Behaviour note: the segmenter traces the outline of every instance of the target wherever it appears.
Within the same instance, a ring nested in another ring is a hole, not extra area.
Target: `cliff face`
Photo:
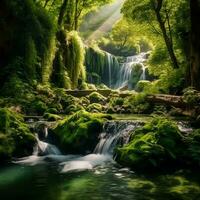
[[[102,51],[99,49],[97,49],[89,47],[90,48],[86,48],[86,55],[85,62],[87,73],[88,82],[96,84],[98,84],[102,83],[112,88],[113,87],[115,86],[118,72],[119,72],[120,66],[118,61],[116,57],[106,52]]]

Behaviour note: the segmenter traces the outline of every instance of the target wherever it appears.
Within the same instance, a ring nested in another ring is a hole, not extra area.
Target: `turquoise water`
[[[14,165],[0,169],[0,194],[1,200],[50,200],[118,200],[151,200],[155,199],[162,200],[177,200],[181,199],[186,200],[196,200],[200,199],[200,180],[198,173],[184,172],[180,171],[172,174],[162,175],[139,175],[126,168],[122,168],[113,162],[108,162],[101,165],[97,166],[90,170],[80,171],[76,171],[65,173],[61,173],[61,166],[56,163],[48,162],[47,163],[39,164],[35,166],[30,166]]]

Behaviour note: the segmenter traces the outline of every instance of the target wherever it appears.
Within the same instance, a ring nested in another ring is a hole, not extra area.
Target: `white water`
[[[94,153],[99,154],[104,154],[104,155],[108,154],[112,155],[114,149],[118,143],[122,144],[126,144],[129,142],[130,132],[134,130],[138,127],[140,126],[138,122],[127,122],[125,121],[117,122],[113,121],[115,122],[109,122],[104,125],[104,131],[101,135],[100,133],[100,140],[96,147],[94,151]]]
[[[36,133],[37,145],[35,147],[33,154],[34,155],[38,156],[41,155],[61,155],[61,153],[58,148],[54,145],[50,144],[46,142],[44,142],[39,139],[37,134]]]
[[[33,153],[33,155],[24,158],[18,159],[15,163],[27,165],[35,165],[48,162],[55,162],[60,163],[61,169],[61,173],[73,172],[75,171],[92,170],[95,166],[103,165],[109,162],[113,162],[113,151],[116,145],[120,143],[121,144],[126,144],[129,140],[130,132],[136,128],[136,127],[140,126],[138,122],[121,121],[119,122],[111,121],[104,124],[104,130],[102,134],[100,134],[99,142],[96,147],[93,154],[89,154],[85,156],[75,155],[62,155],[56,146],[40,140],[36,134],[37,144]],[[48,129],[45,129],[45,135],[49,136],[48,135]]]
[[[119,72],[119,79],[116,85],[116,88],[120,88],[129,87],[129,80],[131,79],[132,71],[137,64],[141,65],[142,69],[142,73],[140,77],[140,80],[146,80],[146,69],[144,65],[144,63],[147,59],[147,54],[149,53],[144,53],[144,52],[137,55],[131,56],[126,58],[126,62],[121,64],[121,68]]]
[[[56,146],[39,140],[38,136],[36,134],[37,140],[37,145],[33,153],[33,155],[23,158],[13,162],[15,163],[33,166],[33,165],[44,164],[49,162],[53,162],[60,163],[60,168],[61,166],[60,173],[66,173],[79,171],[92,170],[96,167],[102,165],[106,165],[107,163],[114,162],[113,157],[113,152],[116,145],[123,145],[128,143],[132,131],[139,127],[141,127],[143,123],[135,121],[125,121],[109,121],[104,124],[104,131],[100,134],[99,141],[93,153],[85,156],[77,155],[62,155]],[[188,132],[192,130],[186,124],[182,123],[178,123],[180,130],[184,132]],[[48,136],[48,128],[47,131]]]
[[[108,64],[108,70],[109,82],[109,86],[111,89],[112,85],[112,73],[113,59],[112,55],[107,52],[106,53]]]

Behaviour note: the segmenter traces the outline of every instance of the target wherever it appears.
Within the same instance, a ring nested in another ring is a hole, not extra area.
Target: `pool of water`
[[[185,171],[180,171],[172,174],[152,175],[139,175],[127,168],[123,168],[118,165],[111,159],[107,159],[100,163],[96,162],[93,157],[92,160],[96,164],[91,167],[83,167],[83,163],[80,163],[80,157],[76,158],[73,158],[73,164],[78,166],[70,170],[64,170],[64,167],[72,163],[71,160],[61,164],[57,162],[53,162],[46,159],[45,162],[39,162],[33,166],[29,165],[14,164],[0,169],[0,199],[5,200],[63,200],[151,200],[155,199],[162,200],[177,200],[181,199],[186,200],[196,200],[200,199],[200,179],[198,173],[193,173]],[[81,157],[81,161],[85,162],[89,158]]]

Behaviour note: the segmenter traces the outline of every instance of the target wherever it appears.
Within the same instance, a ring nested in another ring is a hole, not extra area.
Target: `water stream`
[[[25,199],[34,200],[105,200],[147,200],[160,199],[165,200],[174,199],[197,199],[200,194],[200,177],[183,171],[168,175],[149,175],[143,176],[136,174],[128,168],[123,168],[116,163],[113,159],[113,151],[116,145],[125,144],[129,141],[130,133],[136,128],[142,126],[142,122],[128,120],[121,120],[119,121],[112,121],[105,123],[104,130],[99,137],[99,142],[94,150],[94,153],[85,156],[79,155],[62,155],[56,146],[48,143],[48,128],[44,128],[45,137],[42,142],[38,135],[38,140],[36,148],[32,156],[15,160],[12,165],[5,168],[0,169],[0,189],[1,199],[6,200],[21,200]],[[192,193],[187,193],[187,191],[179,191],[178,187],[183,187],[183,185],[189,186],[188,190],[192,188]],[[188,128],[180,125],[184,131]]]
[[[121,68],[118,76],[119,78],[117,82],[115,87],[118,88],[122,88],[126,87],[130,88],[130,84],[129,81],[131,80],[132,74],[133,69],[138,65],[140,65],[142,70],[142,72],[140,76],[139,80],[146,80],[146,68],[144,64],[144,63],[147,59],[148,51],[147,53],[143,52],[144,53],[140,53],[140,54],[128,57],[127,57],[125,62],[121,64]]]

